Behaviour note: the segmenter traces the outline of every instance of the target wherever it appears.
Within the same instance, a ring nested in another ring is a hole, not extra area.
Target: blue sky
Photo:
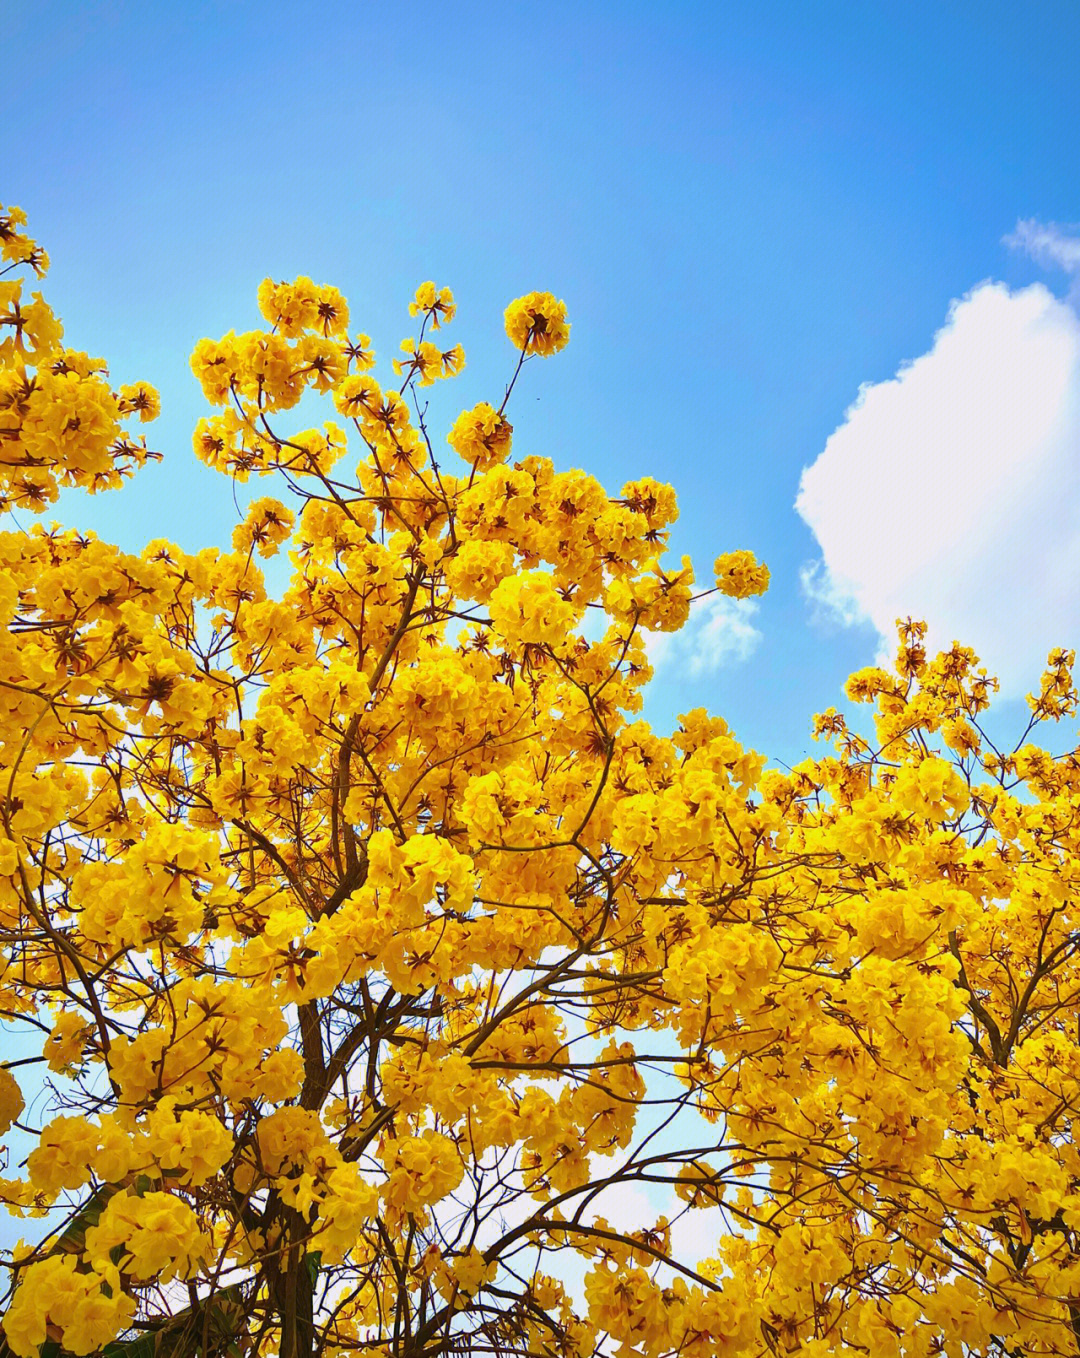
[[[8,116],[0,136],[1,200],[22,205],[55,263],[46,288],[73,345],[107,356],[116,381],[145,377],[161,389],[165,414],[150,430],[167,459],[117,496],[65,499],[59,515],[133,547],[161,535],[193,548],[226,541],[234,516],[228,483],[195,464],[189,434],[204,406],[187,364],[196,339],[258,324],[254,293],[260,278],[306,275],[340,286],[385,359],[409,329],[405,304],[424,278],[455,288],[468,368],[442,395],[447,414],[501,392],[513,358],[500,321],[507,300],[538,287],[567,300],[572,344],[554,360],[532,364],[514,398],[515,448],[596,473],[614,493],[628,478],[650,473],[677,486],[682,509],[673,549],[691,553],[704,580],[718,551],[749,546],[772,567],[774,585],[753,617],[700,616],[686,641],[662,654],[649,713],[661,726],[690,706],[708,705],[769,756],[791,762],[809,750],[809,715],[839,701],[846,673],[873,660],[890,612],[930,612],[944,641],[973,629],[1019,694],[1036,682],[1047,644],[1080,641],[1079,567],[1080,326],[1073,306],[1080,249],[1067,223],[1080,217],[1080,11],[1075,4],[593,3],[400,5],[380,3],[58,3],[6,0],[3,18]],[[822,556],[814,602],[799,577]],[[815,464],[801,507],[794,509],[803,469]],[[1029,438],[1028,407],[1046,418]]]

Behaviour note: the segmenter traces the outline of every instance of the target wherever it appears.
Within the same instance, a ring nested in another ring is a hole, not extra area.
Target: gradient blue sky
[[[339,285],[385,358],[408,331],[406,301],[424,278],[454,287],[468,369],[442,396],[449,413],[501,392],[513,358],[500,321],[507,300],[536,287],[565,298],[574,332],[563,355],[531,365],[512,405],[516,448],[591,470],[615,492],[630,477],[651,473],[676,485],[682,508],[673,548],[691,553],[705,579],[717,552],[746,545],[772,566],[774,585],[750,623],[762,636],[747,657],[676,650],[661,663],[649,712],[660,725],[690,706],[708,705],[769,756],[792,761],[808,750],[809,714],[839,701],[844,675],[873,658],[880,642],[871,621],[844,625],[807,601],[799,573],[823,551],[794,506],[802,471],[820,457],[864,383],[881,383],[931,348],[953,302],[989,278],[1006,284],[1006,300],[1033,282],[1044,313],[1069,277],[1043,268],[1069,259],[1067,231],[1038,260],[1002,242],[1021,218],[1064,223],[1080,214],[1080,8],[1074,3],[633,3],[287,4],[4,1],[2,24],[8,117],[0,134],[1,199],[21,205],[55,262],[46,293],[65,321],[69,343],[107,356],[116,381],[145,377],[161,389],[165,414],[150,430],[167,458],[118,496],[65,498],[59,514],[132,547],[165,535],[191,548],[225,541],[234,518],[229,485],[194,462],[189,432],[204,408],[187,363],[196,339],[258,324],[254,293],[261,277],[303,274]],[[900,458],[910,505],[874,504],[872,486],[849,513],[916,515],[943,454],[916,421],[923,458],[906,469],[909,443],[851,437],[847,456]],[[1058,310],[1065,365],[1060,399],[1066,422],[1080,383],[1068,313]],[[947,559],[954,596],[986,589],[977,554]],[[847,473],[840,446],[820,479],[827,505],[844,505]],[[1021,637],[1014,648],[1034,684],[1042,657]],[[1046,625],[1080,636],[1068,598]],[[996,509],[1012,514],[1004,475]],[[936,562],[927,528],[915,546]],[[929,400],[948,402],[948,381]]]

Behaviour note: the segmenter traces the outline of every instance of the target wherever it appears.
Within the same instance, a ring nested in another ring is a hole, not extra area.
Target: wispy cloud
[[[646,633],[645,642],[650,661],[657,670],[679,667],[693,678],[714,673],[722,668],[748,660],[762,639],[762,633],[750,622],[759,609],[757,603],[750,599],[734,599],[721,595],[711,595],[693,605],[688,623],[680,633]]]
[[[1014,249],[1023,251],[1045,268],[1058,268],[1071,275],[1080,272],[1080,226],[1040,222],[1034,218],[1019,220],[1013,232],[1003,238],[1003,243]]]

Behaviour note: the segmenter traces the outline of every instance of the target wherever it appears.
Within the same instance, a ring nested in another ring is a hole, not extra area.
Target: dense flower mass
[[[259,288],[264,327],[198,343],[191,364],[213,409],[195,430],[196,454],[237,481],[272,475],[279,494],[250,499],[227,546],[190,553],[159,539],[133,555],[73,529],[0,530],[0,994],[12,1052],[0,1066],[0,1131],[9,1147],[0,1197],[25,1224],[1,1314],[7,1346],[20,1358],[66,1354],[420,1358],[491,1352],[528,1358],[764,1358],[768,1355],[1075,1355],[1080,1349],[1080,1163],[1073,1134],[1080,1087],[1080,753],[1055,753],[1040,733],[1077,712],[1072,652],[1054,651],[1016,748],[999,748],[985,732],[994,683],[962,645],[930,658],[919,622],[901,622],[896,665],[854,674],[847,697],[873,711],[859,731],[834,709],[814,719],[821,752],[791,769],[772,770],[717,717],[695,708],[669,737],[641,718],[650,632],[682,628],[697,598],[691,562],[666,556],[675,494],[647,476],[611,495],[593,478],[512,443],[505,404],[470,403],[447,435],[457,461],[442,462],[419,389],[460,373],[464,354],[429,339],[455,316],[452,293],[425,282],[408,308],[418,325],[384,383],[339,291],[304,278]],[[157,414],[157,395],[142,381],[112,390],[102,361],[63,347],[60,322],[20,281],[48,267],[17,209],[1,210],[0,485],[4,506],[44,507],[64,485],[113,486],[150,455],[124,425]],[[516,370],[567,343],[565,307],[536,292],[507,309]],[[716,560],[716,589],[738,599],[763,592],[769,572],[742,549]],[[287,554],[288,583],[270,593],[259,560]],[[305,424],[319,395],[331,417]]]

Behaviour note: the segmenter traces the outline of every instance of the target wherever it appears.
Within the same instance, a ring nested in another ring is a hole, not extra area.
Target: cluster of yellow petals
[[[458,454],[480,473],[510,459],[512,426],[501,411],[496,411],[488,402],[481,402],[471,410],[462,412],[449,433],[448,440]]]
[[[526,355],[536,354],[547,357],[559,351],[568,343],[570,327],[566,320],[566,304],[545,292],[533,292],[512,302],[505,312],[505,324],[506,332],[512,343]]]
[[[67,1352],[81,1356],[99,1351],[129,1325],[136,1310],[134,1296],[118,1287],[114,1292],[104,1278],[71,1255],[55,1254],[32,1263],[24,1272],[21,1285],[4,1314],[4,1329],[7,1342],[15,1353],[36,1355],[50,1338],[60,1341]]]
[[[0,1136],[7,1132],[23,1110],[25,1103],[20,1087],[16,1078],[6,1067],[0,1066]]]
[[[55,501],[61,488],[79,486],[92,492],[115,487],[156,454],[149,451],[142,436],[134,436],[123,426],[135,415],[142,423],[156,418],[160,408],[157,392],[144,381],[112,389],[104,361],[63,346],[63,327],[39,290],[26,299],[22,276],[7,277],[21,266],[30,267],[39,279],[48,272],[49,258],[23,230],[25,215],[20,209],[0,206],[0,511],[19,506],[38,511]]]
[[[452,291],[448,288],[439,289],[431,280],[418,286],[413,302],[409,304],[409,315],[413,317],[423,315],[435,329],[452,320],[456,313],[456,306]]]
[[[744,598],[765,593],[769,585],[770,575],[768,567],[758,562],[752,552],[746,550],[724,553],[716,559],[714,568],[718,590],[729,597]]]
[[[424,283],[409,308],[420,325],[386,385],[338,290],[301,278],[259,289],[263,328],[199,343],[192,363],[215,412],[198,426],[196,452],[235,479],[276,473],[282,494],[249,501],[227,548],[190,553],[158,540],[136,555],[61,528],[0,531],[0,1001],[21,1053],[0,1067],[0,1128],[9,1147],[0,1196],[27,1223],[1,1322],[11,1352],[130,1353],[146,1342],[307,1358],[315,1354],[481,1351],[630,1358],[1075,1353],[1080,1323],[1080,1046],[1080,753],[1043,748],[1040,731],[1078,711],[1071,651],[1052,652],[1020,741],[1006,748],[986,734],[994,683],[962,645],[929,658],[922,623],[901,622],[895,666],[859,671],[846,695],[870,714],[856,726],[835,709],[816,717],[817,757],[777,770],[701,708],[667,736],[641,718],[650,632],[679,630],[697,597],[691,561],[665,555],[677,508],[671,488],[642,477],[612,496],[595,478],[529,451],[513,462],[506,404],[469,403],[448,434],[459,463],[444,467],[417,390],[462,366],[425,336],[454,318],[451,292]],[[135,463],[120,424],[157,413],[150,387],[108,388],[100,362],[63,350],[51,310],[4,284],[0,419],[6,503],[41,507],[62,484],[106,485]],[[537,292],[510,304],[506,327],[520,359],[561,349],[569,333],[563,303]],[[716,590],[737,599],[762,593],[769,572],[747,551],[716,560]],[[3,260],[42,273],[46,259],[12,209],[0,215]],[[337,417],[312,429],[283,422],[303,397],[323,395]],[[287,557],[287,580],[271,592],[259,561]]]

